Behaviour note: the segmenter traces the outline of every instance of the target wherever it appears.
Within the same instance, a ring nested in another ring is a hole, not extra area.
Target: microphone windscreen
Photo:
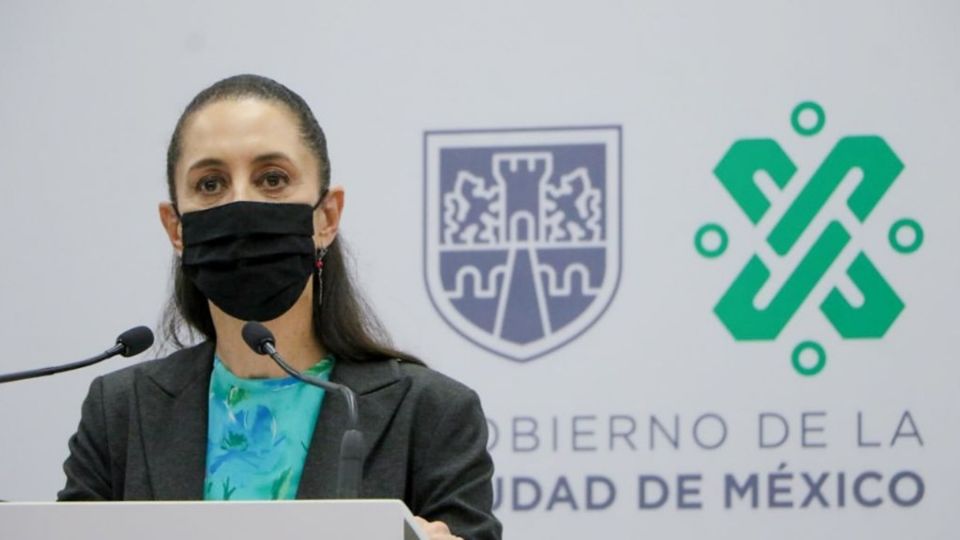
[[[150,347],[154,341],[154,334],[147,326],[139,326],[130,329],[122,333],[117,339],[117,344],[123,345],[122,356],[127,357],[138,355]]]
[[[275,339],[271,331],[262,324],[255,321],[250,321],[245,323],[242,329],[242,336],[247,345],[255,352],[262,355],[268,353],[264,346],[267,344],[275,345]]]

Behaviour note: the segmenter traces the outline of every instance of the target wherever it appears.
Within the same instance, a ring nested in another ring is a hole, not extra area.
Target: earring
[[[316,256],[315,263],[317,283],[317,305],[322,304],[323,290],[322,272],[323,272],[324,263],[323,259],[327,252],[327,248],[321,245],[316,251]]]

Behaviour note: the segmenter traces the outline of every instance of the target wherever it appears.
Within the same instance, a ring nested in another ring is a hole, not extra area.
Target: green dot
[[[891,226],[888,237],[890,243],[893,249],[899,253],[904,254],[909,254],[915,252],[922,244],[924,237],[923,229],[916,220],[905,218],[897,221]],[[913,237],[912,241],[907,243],[902,243],[899,238],[899,232],[904,229],[908,229],[912,231]]]
[[[701,256],[708,258],[714,258],[723,254],[727,248],[728,242],[728,237],[726,232],[720,225],[713,223],[708,223],[699,228],[695,235],[694,244],[697,251]],[[705,241],[710,237],[716,238],[716,245],[713,247],[706,246]]]
[[[825,122],[825,113],[822,107],[815,102],[807,101],[799,104],[794,108],[791,117],[791,124],[794,130],[799,134],[805,136],[813,136],[820,132],[824,126]],[[816,119],[812,125],[806,126],[801,123],[801,116],[805,111],[810,111],[815,115]]]
[[[826,353],[822,346],[813,341],[804,341],[797,345],[794,349],[791,356],[792,365],[797,372],[804,376],[812,376],[817,374],[825,368],[826,360]],[[803,352],[809,350],[813,351],[817,356],[816,362],[811,366],[807,366],[802,363],[800,358]]]

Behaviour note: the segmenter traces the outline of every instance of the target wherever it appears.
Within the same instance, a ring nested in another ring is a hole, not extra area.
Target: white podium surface
[[[322,501],[180,502],[31,503],[0,503],[0,538],[7,540],[49,540],[53,539],[90,540],[132,539],[141,540],[180,540],[226,538],[233,540],[263,540],[267,538],[298,538],[352,540],[426,540],[406,506],[400,500],[326,500]]]

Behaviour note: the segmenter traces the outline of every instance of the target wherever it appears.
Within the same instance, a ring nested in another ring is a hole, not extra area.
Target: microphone
[[[117,355],[128,357],[138,355],[150,347],[154,341],[153,331],[144,326],[139,326],[130,329],[119,335],[114,346],[98,355],[81,361],[50,367],[41,368],[4,375],[0,375],[0,384],[15,381],[51,375],[92,365]]]
[[[339,393],[345,398],[348,412],[348,426],[342,435],[338,470],[337,497],[343,499],[354,499],[359,497],[359,489],[362,478],[363,440],[362,434],[357,428],[359,415],[356,395],[349,387],[300,372],[288,364],[277,351],[275,347],[275,339],[271,331],[259,322],[249,321],[244,324],[241,334],[247,345],[257,354],[270,356],[279,367],[294,378],[308,384]]]

